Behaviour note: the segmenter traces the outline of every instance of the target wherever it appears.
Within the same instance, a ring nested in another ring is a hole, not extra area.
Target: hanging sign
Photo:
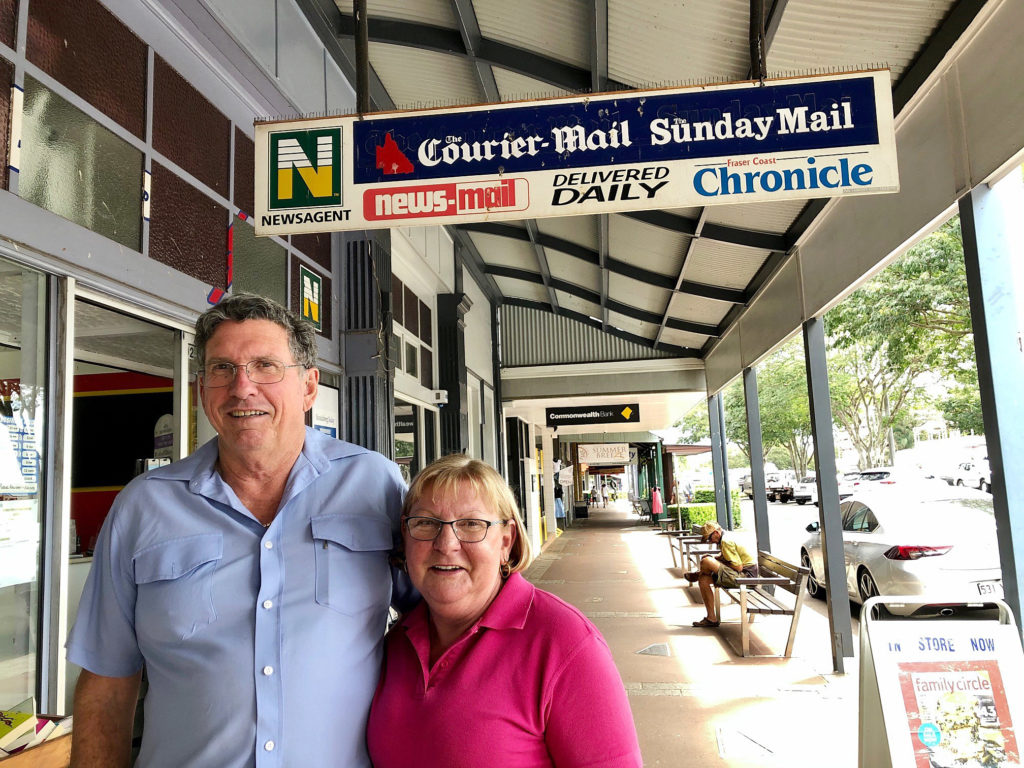
[[[602,405],[593,405],[547,408],[545,412],[547,427],[557,427],[579,425],[630,423],[640,422],[639,403],[630,404]]]
[[[262,235],[518,219],[899,191],[889,70],[647,91],[633,91],[536,101],[255,124],[256,232]]]
[[[581,444],[577,444],[578,454],[578,460],[581,465],[586,464],[590,466],[601,465],[621,465],[627,463],[629,458],[629,447],[628,443]]]
[[[1010,620],[1012,614],[999,600],[1002,622],[973,620],[924,621],[920,620],[864,620],[873,604],[918,600],[922,598],[883,597],[870,600],[862,614],[861,636],[860,767],[871,768],[958,766],[985,766],[993,768],[1020,766],[1024,718],[1024,657],[1017,628]]]

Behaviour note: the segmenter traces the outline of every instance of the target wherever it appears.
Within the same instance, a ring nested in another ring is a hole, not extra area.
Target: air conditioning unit
[[[447,390],[432,390],[433,400],[434,405],[446,405],[448,402],[448,394]]]

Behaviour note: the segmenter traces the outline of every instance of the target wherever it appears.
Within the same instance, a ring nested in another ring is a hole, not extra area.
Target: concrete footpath
[[[834,674],[824,603],[805,599],[792,658],[766,657],[740,657],[739,606],[723,605],[722,626],[716,629],[693,628],[690,624],[705,615],[698,588],[688,586],[679,569],[673,568],[667,542],[622,505],[590,510],[590,516],[549,543],[525,575],[531,582],[576,606],[592,620],[608,641],[628,693],[646,766],[821,766],[855,768],[857,761],[858,698],[857,659],[845,659],[846,675]],[[764,616],[751,625],[751,652],[767,654],[783,653],[790,617]]]

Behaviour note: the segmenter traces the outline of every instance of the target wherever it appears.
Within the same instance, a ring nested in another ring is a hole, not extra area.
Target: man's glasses
[[[200,373],[200,378],[203,385],[208,388],[225,387],[232,383],[240,369],[244,369],[249,380],[256,384],[273,384],[282,381],[288,368],[306,368],[301,364],[286,365],[282,362],[271,359],[257,359],[244,364],[235,364],[228,362],[219,362],[208,364]]]
[[[508,525],[508,520],[493,521],[482,519],[468,518],[445,521],[431,517],[421,516],[406,517],[405,526],[412,538],[423,541],[431,541],[436,539],[445,525],[451,525],[458,541],[466,543],[476,543],[484,540],[490,527],[496,525]]]

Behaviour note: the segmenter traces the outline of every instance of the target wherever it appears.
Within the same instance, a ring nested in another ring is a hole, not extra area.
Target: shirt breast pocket
[[[311,518],[311,526],[315,549],[315,599],[317,603],[343,614],[353,616],[373,608],[385,610],[390,599],[391,580],[388,559],[392,546],[391,523],[386,519],[368,516],[329,514]]]
[[[137,586],[136,617],[136,631],[138,635],[162,642],[179,642],[189,639],[201,628],[214,622],[216,618],[212,587],[213,575],[223,555],[223,542],[221,534],[201,534],[153,545],[137,553],[133,559],[135,582]]]

